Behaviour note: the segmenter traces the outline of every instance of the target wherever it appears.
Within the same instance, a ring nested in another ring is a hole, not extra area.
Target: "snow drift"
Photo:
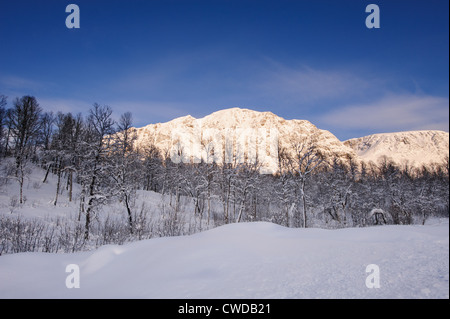
[[[23,253],[0,256],[0,298],[449,298],[449,230],[448,219],[431,220],[425,226],[384,226],[335,230],[313,229],[292,229],[265,222],[231,224],[193,235],[176,237],[150,239],[121,246],[104,246],[94,251],[69,254]],[[68,264],[78,265],[80,270],[80,288],[67,289],[65,280],[72,274],[65,271]],[[366,268],[369,264],[377,264],[380,270],[380,288],[368,288]]]

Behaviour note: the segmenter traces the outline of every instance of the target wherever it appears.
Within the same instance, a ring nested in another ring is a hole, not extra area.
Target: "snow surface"
[[[120,246],[104,246],[94,251],[69,254],[23,253],[0,256],[0,298],[449,298],[449,219],[433,219],[423,226],[383,226],[334,230],[314,229],[292,229],[265,222],[230,224],[190,236],[156,238]],[[80,268],[80,288],[67,289],[65,282],[70,274],[65,272],[67,264],[77,264]],[[367,288],[365,282],[370,273],[365,273],[368,264],[377,264],[380,270],[380,288]]]
[[[24,202],[22,205],[18,204],[19,185],[17,181],[11,180],[9,184],[0,186],[0,215],[4,214],[11,216],[22,216],[26,218],[43,218],[50,217],[55,218],[59,217],[63,218],[76,214],[79,203],[75,200],[80,192],[79,184],[73,183],[73,195],[74,201],[69,202],[68,197],[68,193],[65,187],[61,187],[60,195],[56,206],[54,204],[56,188],[57,178],[54,174],[49,174],[46,183],[42,183],[45,175],[45,170],[30,164],[31,173],[26,176],[23,189],[24,197]]]

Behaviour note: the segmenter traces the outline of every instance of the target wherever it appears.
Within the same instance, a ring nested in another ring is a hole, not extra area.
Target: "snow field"
[[[383,226],[334,230],[312,229],[292,229],[265,222],[231,224],[188,236],[156,238],[119,246],[113,245],[105,246],[93,251],[70,254],[22,253],[0,256],[0,298],[244,298],[449,298],[449,230],[448,219],[432,220],[425,226]],[[70,273],[65,272],[67,264],[77,264],[80,270],[80,288],[67,289],[65,282]],[[380,270],[380,288],[369,289],[365,283],[370,273],[365,273],[368,264],[377,264]]]

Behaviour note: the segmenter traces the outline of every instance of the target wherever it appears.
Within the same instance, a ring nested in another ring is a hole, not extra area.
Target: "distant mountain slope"
[[[216,146],[222,147],[221,152],[223,153],[231,148],[231,152],[235,157],[238,152],[243,152],[246,159],[253,153],[257,153],[259,161],[264,162],[263,149],[267,156],[264,166],[276,171],[277,167],[277,160],[278,144],[288,150],[292,149],[292,143],[309,141],[313,141],[320,153],[327,159],[337,156],[345,160],[350,157],[357,158],[356,152],[351,148],[345,145],[328,131],[319,129],[307,120],[286,120],[270,112],[259,112],[247,109],[233,108],[215,112],[202,118],[197,119],[189,115],[175,119],[165,123],[151,124],[136,130],[138,136],[137,145],[142,146],[152,143],[159,149],[167,153],[179,143],[186,157],[191,158],[202,153],[201,143],[203,143],[203,156],[205,160],[205,143],[213,138]]]
[[[403,132],[375,134],[359,138],[351,139],[344,142],[344,144],[354,149],[360,158],[365,161],[372,161],[377,163],[379,159],[385,156],[389,158],[399,165],[406,163],[414,167],[420,167],[423,165],[429,165],[433,163],[443,163],[449,155],[449,133],[444,131],[428,130],[426,131],[407,131]]]
[[[377,163],[381,157],[386,156],[392,160],[398,165],[402,165],[407,161],[411,166],[418,167],[435,163],[442,164],[449,155],[449,133],[441,131],[414,131],[376,134],[359,138],[352,139],[342,142],[329,131],[319,129],[307,120],[287,120],[270,112],[260,112],[247,109],[231,108],[218,111],[198,119],[189,115],[175,119],[165,123],[152,124],[137,129],[137,146],[155,145],[165,156],[173,156],[176,152],[183,153],[179,160],[187,161],[207,159],[207,150],[213,143],[216,153],[222,154],[220,159],[215,158],[215,162],[232,162],[232,158],[239,158],[247,161],[249,157],[257,155],[258,159],[269,172],[275,172],[278,168],[278,151],[283,148],[292,154],[293,150],[292,144],[310,142],[314,143],[317,149],[329,164],[335,156],[345,162],[351,158],[356,163],[372,161]]]

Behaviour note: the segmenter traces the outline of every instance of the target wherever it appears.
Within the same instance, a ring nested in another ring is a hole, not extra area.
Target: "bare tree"
[[[51,138],[53,134],[54,125],[56,118],[53,112],[44,112],[40,118],[41,126],[40,124],[41,132],[40,136],[41,138],[40,143],[43,147],[44,151],[49,149],[50,147]]]
[[[71,202],[72,186],[71,178],[73,170],[73,161],[76,156],[75,151],[76,146],[73,144],[76,139],[77,129],[76,130],[77,121],[71,113],[64,114],[59,112],[56,117],[56,123],[57,129],[53,137],[49,152],[52,159],[52,164],[55,168],[57,176],[57,182],[56,195],[54,203],[56,206],[61,186],[61,176],[63,172],[67,171],[69,172],[68,185],[70,189],[69,195],[69,199]]]
[[[333,164],[329,171],[322,173],[326,175],[323,182],[327,187],[329,192],[327,203],[326,211],[331,217],[333,219],[345,227],[347,224],[347,215],[348,207],[350,204],[352,193],[351,189],[355,186],[355,183],[356,169],[351,166],[347,167],[341,160],[336,157],[333,160]]]
[[[3,152],[3,148],[4,132],[4,128],[6,124],[7,120],[7,111],[6,113],[7,97],[4,95],[0,95],[0,156],[1,156]]]
[[[27,170],[27,163],[31,156],[33,144],[34,144],[38,136],[40,128],[40,117],[41,109],[35,97],[31,96],[23,96],[21,99],[17,98],[14,103],[12,110],[9,114],[12,135],[14,139],[14,151],[16,170],[15,175],[19,182],[20,188],[20,203],[23,204],[23,186],[24,180]]]
[[[285,222],[285,226],[289,227],[291,223],[291,213],[294,207],[295,203],[294,199],[293,182],[293,175],[290,169],[290,158],[286,148],[278,144],[278,170],[275,181],[274,193],[281,206],[281,213]]]
[[[256,162],[258,163],[253,164],[243,163],[238,165],[238,171],[237,178],[235,182],[236,187],[234,187],[234,203],[238,203],[238,215],[239,216],[235,217],[237,223],[241,221],[244,210],[248,202],[253,202],[253,214],[252,218],[256,220],[256,201],[254,200],[257,196],[255,191],[258,187],[260,163]]]
[[[228,225],[230,218],[230,210],[231,198],[233,191],[234,180],[236,177],[236,170],[231,163],[225,163],[220,166],[218,173],[218,177],[217,181],[219,193],[219,197],[222,203],[223,209],[223,213],[224,223]]]
[[[315,144],[311,141],[300,141],[292,140],[291,146],[294,152],[294,158],[291,159],[291,168],[295,171],[296,175],[295,174],[303,210],[302,211],[302,227],[306,228],[308,224],[307,223],[307,199],[305,189],[306,183],[309,177],[313,171],[319,167],[323,162],[323,158],[319,152]]]
[[[109,192],[105,191],[102,186],[106,185],[105,180],[111,177],[108,167],[108,154],[110,150],[110,141],[105,137],[110,136],[114,133],[114,122],[112,118],[112,109],[108,106],[101,106],[95,103],[91,109],[87,121],[87,125],[83,135],[83,152],[81,162],[81,167],[79,173],[82,180],[82,203],[87,203],[85,214],[85,231],[84,238],[89,239],[89,230],[92,214],[97,206],[105,201],[109,196]],[[81,210],[85,210],[82,204]]]
[[[141,178],[142,182],[142,186],[144,190],[149,191],[161,191],[160,182],[160,176],[162,164],[162,160],[161,155],[159,150],[153,143],[149,142],[142,146],[137,150],[142,160],[143,170],[143,174]]]
[[[132,127],[132,116],[130,112],[126,112],[121,117],[118,124],[118,133],[115,134],[113,140],[113,170],[111,176],[115,183],[115,187],[119,197],[124,204],[127,211],[130,233],[133,233],[133,222],[132,218],[133,214],[131,210],[131,199],[135,194],[139,179],[139,173],[141,170],[139,158],[137,153],[134,149],[134,143],[137,137],[135,131]]]

